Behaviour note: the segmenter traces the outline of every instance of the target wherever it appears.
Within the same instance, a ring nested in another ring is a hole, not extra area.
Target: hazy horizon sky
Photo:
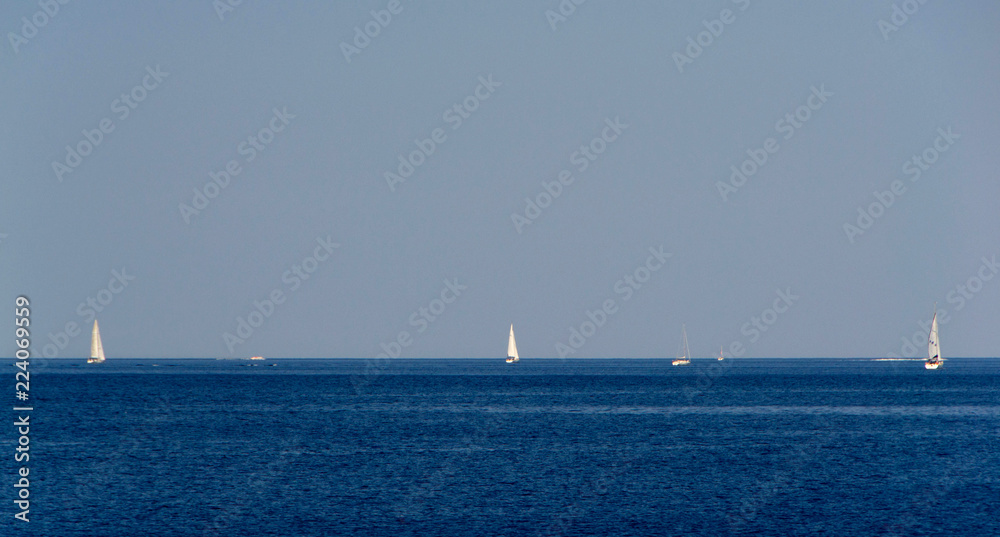
[[[0,271],[0,295],[11,309],[17,295],[30,297],[33,352],[38,356],[89,356],[91,324],[97,316],[108,359],[139,357],[370,357],[398,349],[401,357],[503,357],[511,322],[523,357],[674,357],[684,324],[695,358],[740,350],[743,357],[876,357],[926,354],[926,324],[937,304],[944,357],[1000,355],[999,151],[1000,5],[994,2],[772,2],[721,0],[682,3],[571,1],[481,3],[392,1],[263,3],[196,2],[8,2],[0,5],[0,122]]]

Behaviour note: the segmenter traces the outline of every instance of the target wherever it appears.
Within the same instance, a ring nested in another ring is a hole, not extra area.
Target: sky
[[[520,1],[502,2],[279,2],[204,0],[179,2],[5,2],[0,5],[0,268],[0,298],[11,307],[22,294],[30,299],[32,352],[37,357],[86,357],[96,316],[108,359],[179,357],[503,357],[512,323],[521,357],[675,357],[684,325],[693,356],[774,357],[925,357],[928,319],[938,310],[942,356],[997,356],[1000,345],[999,210],[1000,120],[1000,4],[990,1],[761,2],[754,0],[687,2]]]

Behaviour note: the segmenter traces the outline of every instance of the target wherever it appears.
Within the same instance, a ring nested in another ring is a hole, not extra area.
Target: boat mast
[[[682,326],[683,351],[682,359],[690,359],[690,355],[686,333],[686,327],[683,323]]]

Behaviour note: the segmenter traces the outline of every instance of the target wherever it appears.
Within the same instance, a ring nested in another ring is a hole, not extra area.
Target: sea
[[[511,366],[500,360],[446,359],[111,360],[94,366],[73,359],[32,364],[29,400],[15,405],[30,405],[30,462],[14,462],[19,435],[11,423],[26,413],[10,410],[2,434],[2,536],[571,536],[580,535],[845,536],[1000,535],[1000,359],[955,359],[938,371],[925,371],[921,362],[860,359],[704,359],[682,368],[660,359],[525,359]],[[18,468],[29,467],[29,522],[17,519]]]

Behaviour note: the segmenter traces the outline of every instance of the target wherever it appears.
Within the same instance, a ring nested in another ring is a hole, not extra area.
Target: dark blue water
[[[158,361],[119,360],[96,366],[52,360],[31,376],[31,523],[13,520],[15,430],[8,426],[3,433],[3,535],[324,535],[1000,535],[1000,360],[954,359],[942,371],[926,372],[920,362],[879,362],[863,360],[704,360],[682,369],[661,360],[526,360],[512,367],[501,360],[394,360],[390,362],[285,360],[247,367],[248,362],[195,360]]]

